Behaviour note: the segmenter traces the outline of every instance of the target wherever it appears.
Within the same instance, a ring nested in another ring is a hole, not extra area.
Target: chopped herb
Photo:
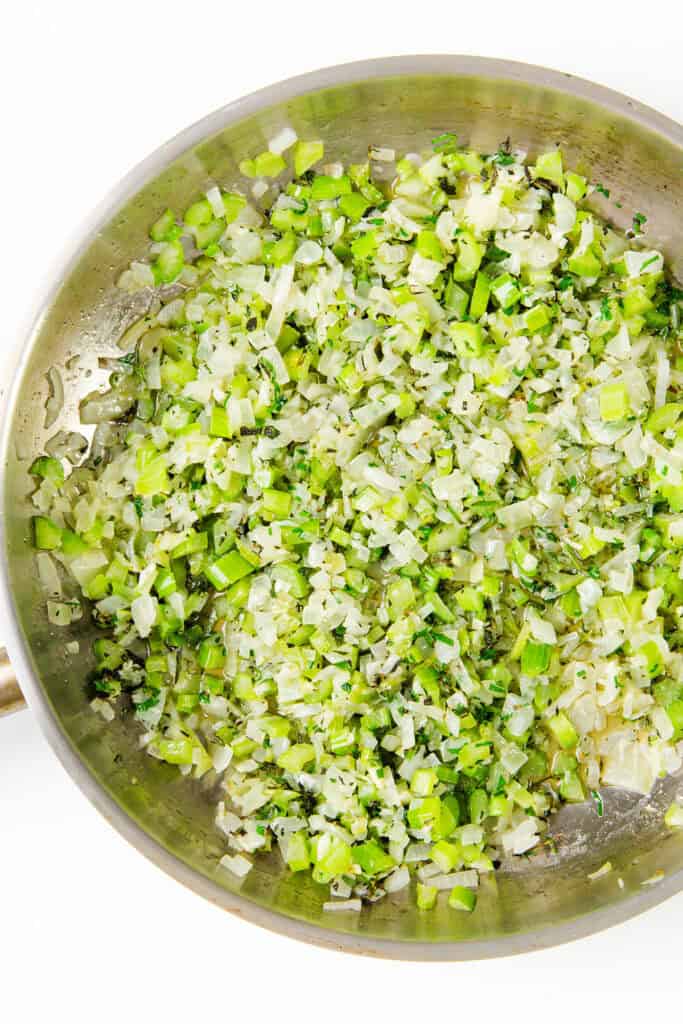
[[[502,166],[509,166],[515,162],[514,156],[509,153],[499,150],[493,158],[493,162],[498,164]]]
[[[457,151],[457,134],[450,132],[446,132],[432,139],[432,148],[437,153],[451,153]]]

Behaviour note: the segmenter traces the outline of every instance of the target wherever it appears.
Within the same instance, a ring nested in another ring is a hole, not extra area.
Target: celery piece
[[[660,433],[674,428],[683,413],[683,403],[667,403],[654,410],[649,417],[646,423],[646,430],[654,434]]]
[[[176,708],[180,714],[190,714],[198,708],[199,704],[199,694],[192,692],[184,692],[177,695],[175,699]]]
[[[289,869],[293,872],[297,872],[307,870],[311,864],[310,850],[308,840],[303,832],[290,833],[287,840],[285,860]]]
[[[411,801],[407,814],[407,819],[409,827],[416,830],[421,830],[432,826],[438,822],[441,814],[441,802],[438,797],[430,796],[422,798],[416,798]]]
[[[553,150],[539,155],[534,166],[530,169],[534,177],[549,181],[560,189],[564,189],[564,180],[562,155],[560,150]]]
[[[155,279],[159,283],[163,284],[172,282],[178,277],[182,270],[184,265],[184,253],[182,245],[179,241],[172,241],[164,244],[163,248],[157,257],[152,267]]]
[[[460,805],[456,796],[450,794],[441,798],[441,802],[437,819],[432,826],[432,839],[436,841],[447,838],[451,835],[458,826],[460,819]],[[455,773],[457,769],[450,769]],[[437,776],[439,771],[437,768]]]
[[[361,219],[370,205],[367,199],[362,194],[355,192],[340,195],[339,204],[340,211],[352,221],[356,222]]]
[[[372,876],[384,874],[392,869],[396,863],[393,857],[388,854],[376,840],[369,840],[352,847],[352,854],[354,862],[359,865],[365,875]]]
[[[449,333],[454,343],[457,353],[464,358],[472,358],[480,356],[483,351],[483,330],[480,324],[468,322],[454,322],[449,325]]]
[[[202,198],[190,206],[185,212],[183,218],[186,225],[193,227],[197,227],[209,223],[213,218],[213,211],[210,203],[206,198]]]
[[[489,798],[485,789],[474,789],[470,795],[469,800],[469,807],[470,819],[473,824],[480,824],[488,814]]]
[[[586,196],[587,188],[587,181],[585,177],[574,172],[569,171],[564,174],[565,182],[565,191],[567,196],[572,202],[577,203]]]
[[[395,412],[396,417],[401,420],[407,419],[414,414],[416,407],[416,403],[412,396],[404,392],[399,395],[400,400]]]
[[[105,669],[113,672],[121,666],[124,651],[120,645],[106,638],[98,638],[93,645],[93,649],[97,662],[97,666],[99,670]]]
[[[444,261],[444,253],[440,242],[435,232],[424,228],[416,237],[416,250],[419,255],[425,258],[439,262]]]
[[[485,246],[477,241],[469,231],[463,230],[457,235],[457,256],[452,271],[453,279],[457,282],[468,281],[474,279],[485,254]]]
[[[637,655],[644,660],[646,669],[650,677],[654,677],[660,674],[663,670],[663,663],[662,654],[658,645],[654,640],[650,640],[638,648]]]
[[[316,836],[311,844],[315,863],[313,874],[314,880],[322,882],[329,882],[332,878],[349,873],[353,865],[353,856],[351,847],[341,839],[324,833],[321,837]]]
[[[429,597],[429,604],[431,605],[433,614],[442,622],[447,623],[452,623],[456,620],[454,615],[435,590],[430,592]]]
[[[36,548],[43,550],[54,550],[60,548],[62,541],[62,531],[60,527],[49,518],[42,516],[33,516],[34,544]]]
[[[186,538],[173,548],[170,553],[172,559],[177,559],[206,550],[208,546],[208,535],[204,532],[199,532],[191,531]]]
[[[469,314],[472,319],[477,320],[484,315],[487,309],[491,290],[491,279],[484,273],[480,271],[476,275],[475,283],[470,302],[469,309]]]
[[[225,590],[233,584],[255,571],[255,566],[252,564],[237,551],[231,551],[206,567],[204,573],[207,578],[218,590]]]
[[[263,250],[263,256],[264,262],[279,266],[289,262],[293,259],[297,244],[296,235],[292,232],[287,232],[278,241],[271,243],[266,243]]]
[[[161,759],[171,764],[180,765],[191,764],[193,759],[193,743],[190,738],[174,739],[166,739],[162,738],[156,741],[156,749]]]
[[[447,284],[444,295],[444,305],[447,312],[456,319],[461,320],[466,316],[470,300],[470,296],[467,291],[458,284],[451,278]]]
[[[276,177],[286,168],[286,161],[280,154],[276,154],[266,150],[250,160],[245,160],[240,163],[239,168],[240,172],[248,177]]]
[[[540,303],[527,311],[524,317],[527,330],[534,333],[540,330],[550,322],[550,313],[546,305]]]
[[[416,889],[416,902],[418,909],[426,911],[431,910],[435,907],[438,894],[438,889],[434,886],[418,882]]]
[[[662,542],[665,548],[670,549],[675,549],[683,547],[683,515],[667,514],[657,514],[654,518],[654,523],[662,537]]]
[[[314,164],[321,160],[324,154],[324,145],[322,141],[307,141],[299,140],[294,147],[294,171],[296,176],[299,177],[306,173]]]
[[[496,301],[503,311],[509,311],[521,297],[521,292],[517,287],[515,279],[508,272],[495,278],[491,283],[491,293]]]
[[[210,436],[228,438],[232,437],[233,431],[231,426],[226,408],[222,406],[213,406],[210,413],[209,432]]]
[[[468,612],[472,612],[478,615],[482,614],[484,610],[484,603],[482,594],[473,587],[468,586],[457,592],[456,597],[456,601],[462,610]]]
[[[597,278],[600,274],[602,270],[602,264],[596,255],[591,249],[587,249],[584,253],[573,253],[569,258],[567,262],[568,268],[571,272],[581,277],[592,278]]]
[[[425,797],[431,795],[438,780],[434,769],[418,768],[413,774],[410,784],[411,793],[419,797]]]
[[[316,757],[315,749],[312,744],[304,743],[298,743],[293,745],[286,750],[277,758],[276,762],[279,767],[290,772],[300,772],[304,770],[306,766],[312,763]]]
[[[460,547],[463,545],[467,537],[467,531],[466,527],[454,524],[447,524],[435,528],[430,533],[426,544],[427,550],[430,554],[434,554]]]
[[[679,739],[683,734],[683,699],[677,699],[668,704],[665,709],[668,716],[673,726],[676,738]]]
[[[527,788],[523,786],[513,778],[508,784],[506,788],[507,796],[518,806],[524,810],[532,810],[534,806],[534,800],[532,795]]]
[[[352,192],[352,187],[350,179],[345,175],[338,177],[333,177],[325,175],[316,175],[311,186],[311,197],[314,201],[331,200]]]
[[[560,779],[559,790],[561,797],[567,802],[581,803],[586,799],[586,795],[580,779],[577,773],[572,771],[565,771]]]
[[[167,208],[154,223],[150,229],[150,237],[156,242],[171,240],[173,231],[175,227],[175,218],[172,210]]]
[[[406,578],[401,578],[390,584],[387,591],[391,611],[393,619],[399,619],[407,610],[415,605],[415,594],[410,580]]]
[[[527,641],[522,652],[520,665],[522,673],[528,676],[534,677],[545,673],[549,668],[552,651],[552,646],[544,643],[538,643],[531,641]]]
[[[354,257],[359,260],[368,258],[378,246],[377,231],[370,230],[359,236],[351,243],[351,251]]]
[[[653,304],[645,285],[632,285],[622,296],[622,305],[625,318],[631,318],[650,310]]]
[[[212,637],[204,639],[200,645],[197,656],[199,664],[203,669],[208,670],[218,669],[224,666],[226,659],[226,653],[222,642],[218,636],[212,636]]]
[[[433,844],[430,851],[430,856],[432,860],[440,869],[444,873],[449,873],[455,869],[462,861],[462,849],[459,844],[442,839]]]
[[[306,598],[310,592],[311,588],[301,570],[291,563],[278,563],[272,570],[272,576],[274,580],[279,581],[292,596],[300,600]]]
[[[213,219],[208,223],[200,225],[195,228],[195,238],[198,249],[206,249],[211,245],[219,241],[225,230],[226,224],[224,219],[223,218]]]
[[[239,215],[246,205],[246,199],[242,196],[236,193],[224,193],[222,197],[224,210],[224,218],[227,225],[236,220]]]
[[[471,912],[475,909],[477,896],[474,890],[458,885],[451,890],[448,897],[448,905],[450,908],[462,911]]]
[[[167,471],[167,460],[163,453],[149,458],[140,457],[142,452],[138,451],[137,464],[138,473],[135,483],[135,493],[141,496],[162,494],[168,492],[170,488],[170,483]]]
[[[65,529],[61,535],[61,545],[64,556],[68,558],[77,557],[89,550],[89,544],[80,536],[71,530]]]
[[[291,510],[292,499],[289,493],[268,488],[263,491],[262,506],[263,510],[268,514],[269,518],[276,519],[287,518]]]
[[[564,749],[570,749],[576,746],[578,742],[578,735],[574,727],[569,719],[563,712],[559,712],[552,718],[548,722],[548,727],[559,744]]]
[[[58,486],[64,483],[65,476],[63,466],[59,460],[55,458],[42,456],[34,460],[30,468],[29,472],[33,475],[46,479]]]

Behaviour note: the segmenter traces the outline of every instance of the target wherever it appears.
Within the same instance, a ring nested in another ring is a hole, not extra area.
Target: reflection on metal
[[[155,153],[122,182],[91,221],[71,259],[61,267],[53,291],[44,300],[30,337],[21,340],[23,358],[4,425],[4,584],[13,610],[8,627],[17,673],[35,714],[66,768],[103,814],[145,855],[210,900],[257,923],[308,941],[368,954],[416,959],[462,959],[487,957],[534,949],[580,936],[630,917],[683,886],[683,833],[667,834],[661,816],[679,783],[666,779],[652,798],[633,801],[606,793],[604,818],[598,818],[593,804],[561,812],[555,823],[556,856],[549,849],[507,867],[482,885],[477,911],[471,915],[452,913],[444,906],[429,914],[418,912],[405,891],[354,914],[323,914],[326,891],[306,877],[282,873],[277,856],[260,860],[242,884],[216,865],[225,848],[212,823],[217,783],[189,783],[170,768],[138,752],[135,725],[118,721],[107,727],[90,709],[83,681],[91,667],[88,620],[59,631],[47,623],[28,541],[29,464],[47,440],[41,410],[47,395],[46,373],[53,364],[62,372],[67,402],[53,430],[77,427],[79,399],[106,379],[97,357],[116,355],[119,335],[141,312],[140,297],[134,302],[114,289],[113,283],[132,257],[146,251],[148,226],[166,206],[181,209],[212,183],[239,185],[238,162],[260,151],[277,130],[290,123],[302,138],[323,138],[330,159],[362,160],[371,142],[415,151],[447,129],[481,150],[492,151],[507,137],[532,154],[561,143],[568,163],[608,186],[621,208],[597,195],[594,203],[617,225],[628,228],[634,210],[647,214],[648,239],[662,247],[680,275],[683,266],[683,129],[634,101],[572,77],[519,64],[466,57],[396,57],[327,69],[265,89],[212,114]],[[592,882],[587,876],[609,858],[614,870]],[[67,655],[64,644],[79,639],[79,654]],[[665,875],[657,885],[642,885],[660,871]]]
[[[16,679],[6,651],[0,649],[0,716],[20,710],[26,706],[24,699]]]

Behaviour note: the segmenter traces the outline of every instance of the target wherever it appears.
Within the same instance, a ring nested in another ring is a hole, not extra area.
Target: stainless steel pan
[[[683,271],[683,129],[630,99],[570,76],[520,64],[466,57],[428,56],[369,61],[322,70],[262,90],[212,114],[154,153],[121,183],[91,219],[77,247],[65,261],[26,338],[3,426],[2,587],[6,601],[5,634],[13,667],[27,700],[65,768],[105,817],[143,853],[173,876],[220,906],[266,927],[327,946],[388,957],[435,960],[490,957],[538,948],[581,936],[628,918],[683,888],[683,833],[668,834],[660,816],[679,783],[669,778],[647,800],[608,790],[602,820],[591,807],[566,809],[555,820],[557,855],[532,858],[484,883],[475,915],[418,912],[403,892],[357,914],[323,914],[324,889],[303,876],[282,873],[276,857],[260,861],[241,886],[216,864],[224,849],[213,825],[211,785],[185,782],[174,770],[139,753],[133,726],[117,722],[108,727],[88,707],[83,682],[90,665],[90,628],[84,621],[66,631],[54,629],[46,621],[29,543],[28,465],[56,429],[78,429],[78,399],[106,378],[97,356],[116,354],[117,339],[150,299],[132,301],[112,287],[121,270],[146,248],[148,226],[166,205],[180,209],[211,183],[235,184],[239,160],[257,153],[286,121],[304,138],[324,138],[329,155],[360,160],[371,141],[415,151],[443,130],[454,130],[482,151],[491,151],[506,137],[533,153],[560,142],[569,163],[608,185],[620,208],[599,197],[600,208],[626,228],[635,209],[646,213],[650,240],[662,246],[680,277]],[[43,428],[48,368],[61,372],[66,398],[60,419],[48,432]],[[6,659],[0,659],[0,706],[18,706],[22,698]],[[613,871],[593,880],[587,876],[608,859]],[[66,641],[79,639],[79,655],[65,655]]]

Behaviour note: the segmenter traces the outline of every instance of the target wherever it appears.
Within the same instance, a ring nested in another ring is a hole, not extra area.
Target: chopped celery
[[[549,181],[560,189],[564,189],[563,163],[560,149],[548,152],[539,155],[534,166],[532,168],[532,172],[535,177]]]
[[[317,175],[313,180],[311,187],[311,196],[313,200],[330,200],[352,192],[352,187],[349,178],[345,176],[337,177],[332,177],[325,175]]]
[[[280,155],[267,150],[259,154],[250,160],[245,160],[241,162],[239,168],[241,173],[248,177],[277,177],[286,166],[286,160]]]
[[[287,865],[292,872],[296,872],[307,870],[310,866],[311,862],[309,844],[304,832],[295,832],[288,837],[286,852],[286,861]]]
[[[466,322],[457,322],[450,325],[449,332],[458,353],[464,358],[480,356],[483,351],[483,328],[478,324]]]
[[[521,293],[516,284],[515,280],[510,274],[506,273],[498,276],[491,283],[491,293],[498,304],[504,311],[510,310],[517,302],[521,298]]]
[[[170,240],[173,231],[175,227],[175,218],[172,210],[167,208],[150,228],[150,236],[154,242],[160,242]]]
[[[324,144],[320,141],[305,141],[301,140],[296,143],[294,150],[294,167],[295,175],[299,177],[304,174],[316,163],[321,160],[324,154]]]
[[[601,272],[602,268],[600,261],[596,255],[592,250],[589,249],[582,253],[573,253],[568,260],[568,269],[573,273],[581,277],[594,278],[598,277]]]
[[[252,564],[237,551],[231,551],[206,567],[204,571],[207,578],[217,589],[223,591],[244,577],[254,572],[256,566]]]
[[[468,912],[472,912],[475,908],[477,899],[475,891],[458,884],[451,890],[448,897],[448,906],[454,909]]]
[[[171,764],[182,765],[192,763],[193,755],[193,744],[191,739],[186,737],[181,739],[159,739],[156,745],[158,753],[161,759]]]
[[[425,229],[419,232],[416,239],[416,251],[425,258],[436,261],[443,261],[444,257],[443,249],[435,231]]]
[[[438,889],[434,886],[418,882],[416,889],[416,903],[419,910],[430,910],[435,907],[438,894]]]
[[[371,876],[385,873],[395,867],[395,860],[374,840],[370,840],[353,847],[352,853],[355,863],[359,865],[364,874]]]
[[[295,744],[282,753],[277,759],[277,765],[287,771],[294,772],[302,772],[304,768],[315,760],[315,749],[311,744],[302,743]]]
[[[657,251],[645,251],[581,205],[591,189],[554,149],[524,168],[521,150],[505,145],[487,157],[464,147],[447,130],[420,156],[373,145],[364,164],[325,163],[323,142],[300,140],[285,126],[265,151],[242,162],[251,198],[213,184],[178,216],[160,207],[145,254],[120,276],[120,288],[132,293],[159,286],[151,302],[143,294],[125,307],[147,312],[124,333],[106,391],[92,392],[81,405],[83,423],[98,425],[89,454],[80,434],[59,430],[28,467],[36,582],[45,589],[49,624],[72,627],[83,613],[81,595],[92,604],[95,709],[107,717],[132,714],[145,750],[187,776],[219,778],[217,823],[226,843],[271,854],[346,900],[394,898],[416,876],[418,909],[435,908],[438,889],[454,884],[449,907],[472,912],[478,875],[539,845],[556,807],[586,800],[611,784],[644,794],[666,766],[674,766],[683,732],[683,687],[680,682],[683,524],[682,298]],[[664,818],[674,828],[683,818],[675,806]],[[54,407],[60,382],[48,374]]]
[[[178,277],[184,266],[184,252],[180,241],[172,241],[165,243],[155,262],[154,267],[155,278],[160,284],[169,283],[173,281]]]
[[[61,485],[64,481],[65,477],[64,470],[62,464],[55,458],[43,456],[35,459],[30,468],[30,473],[48,480],[57,485]]]
[[[527,641],[521,655],[521,669],[524,674],[530,676],[537,676],[546,672],[549,667],[552,653],[552,648],[549,644]]]
[[[487,275],[479,271],[476,277],[475,283],[470,302],[469,310],[469,314],[472,319],[477,320],[486,312],[491,292],[491,280]]]
[[[560,745],[564,749],[569,749],[575,747],[578,741],[578,735],[574,727],[568,718],[563,712],[559,712],[552,718],[548,722],[548,727]]]

